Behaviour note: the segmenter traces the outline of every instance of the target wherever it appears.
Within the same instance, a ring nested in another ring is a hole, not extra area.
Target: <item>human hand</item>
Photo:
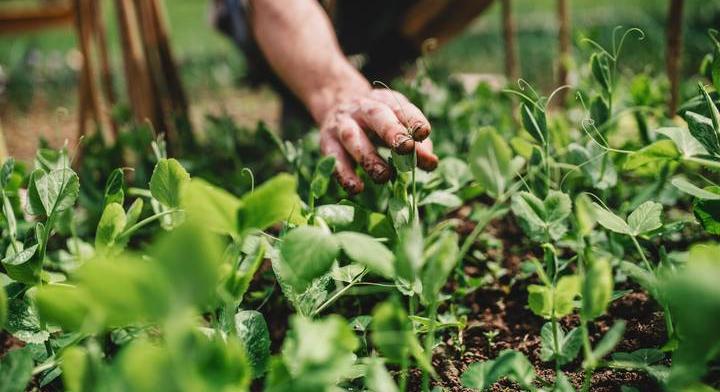
[[[341,185],[352,195],[363,191],[365,185],[355,171],[355,164],[359,164],[375,183],[384,183],[390,180],[394,171],[378,153],[371,139],[376,139],[380,143],[390,148],[399,154],[411,154],[414,149],[417,153],[417,164],[421,169],[431,171],[437,167],[438,159],[432,152],[432,141],[428,139],[431,129],[429,122],[418,108],[400,93],[386,89],[375,89],[362,93],[348,96],[331,105],[320,124],[320,147],[323,155],[334,156],[336,160],[335,175]]]

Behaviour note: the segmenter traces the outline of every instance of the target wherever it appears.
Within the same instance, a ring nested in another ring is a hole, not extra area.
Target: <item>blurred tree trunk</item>
[[[502,25],[505,48],[505,74],[509,83],[513,83],[519,78],[517,55],[517,50],[515,36],[515,27],[512,13],[511,0],[501,0],[502,16]]]
[[[666,59],[666,69],[670,84],[670,96],[668,104],[668,116],[674,116],[677,110],[679,98],[679,90],[681,63],[682,37],[682,22],[683,0],[670,0],[670,4],[667,17],[667,36]]]
[[[557,86],[563,86],[568,84],[568,79],[569,67],[572,60],[571,56],[570,35],[570,17],[568,9],[568,0],[557,0],[557,15],[559,27],[558,36],[559,34],[559,50],[557,76]],[[567,91],[567,89],[562,89],[558,94],[557,99],[561,107],[565,107]]]

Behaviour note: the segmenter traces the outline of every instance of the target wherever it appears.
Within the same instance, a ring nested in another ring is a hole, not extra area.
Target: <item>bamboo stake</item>
[[[102,13],[100,1],[91,1],[91,5],[94,36],[99,51],[99,55],[101,74],[101,79],[106,101],[106,105],[110,108],[114,107],[117,102],[115,90],[113,85],[113,81],[107,45],[106,30],[104,18]],[[113,138],[116,140],[118,136],[118,127],[111,115],[109,121]]]

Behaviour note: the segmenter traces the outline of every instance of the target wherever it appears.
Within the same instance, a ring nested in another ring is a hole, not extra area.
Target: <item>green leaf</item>
[[[463,201],[459,197],[452,193],[444,190],[435,190],[420,200],[419,205],[427,205],[431,204],[438,205],[451,209],[457,208],[462,205]]]
[[[591,203],[594,208],[593,213],[599,224],[609,230],[622,234],[631,235],[632,230],[628,224],[624,220],[596,202]]]
[[[283,237],[280,247],[280,252],[282,259],[289,268],[292,274],[290,283],[299,291],[303,291],[314,279],[328,272],[340,250],[338,242],[334,236],[322,229],[311,226],[301,226],[291,231]]]
[[[699,155],[706,155],[707,151],[702,144],[698,142],[696,138],[694,138],[688,129],[676,127],[667,127],[656,130],[656,132],[665,136],[672,140],[677,148],[685,158]]]
[[[694,138],[712,155],[720,155],[720,137],[713,127],[712,119],[691,111],[686,111],[684,117],[689,126],[689,131]]]
[[[396,260],[396,268],[398,277],[403,279],[408,282],[414,282],[417,276],[423,267],[425,260],[423,256],[423,249],[424,245],[423,240],[422,230],[419,224],[415,223],[405,227],[400,231],[397,245],[395,250]]]
[[[79,180],[75,172],[68,168],[63,169],[57,169],[47,173],[40,169],[36,170],[31,174],[28,185],[28,212],[33,215],[43,215],[48,216],[59,213],[73,206],[79,194]]]
[[[596,359],[600,359],[610,353],[621,340],[625,331],[626,322],[623,320],[617,320],[613,325],[605,334],[592,351],[593,357]]]
[[[310,185],[311,191],[314,197],[318,198],[324,195],[327,191],[328,185],[335,166],[335,156],[326,156],[318,161],[313,178]]]
[[[590,59],[591,71],[596,80],[606,92],[610,90],[611,77],[609,64],[609,60],[606,54],[598,52],[592,54]]]
[[[353,223],[355,216],[355,207],[350,205],[336,204],[330,204],[328,205],[323,205],[316,208],[315,214],[326,222],[329,226],[341,228],[349,226]]]
[[[664,139],[655,142],[634,152],[628,156],[623,167],[626,170],[635,170],[651,164],[656,165],[660,163],[677,160],[682,156],[675,144],[672,140]]]
[[[604,190],[613,187],[617,182],[618,173],[613,162],[607,155],[607,152],[596,143],[591,140],[584,146],[572,142],[568,147],[568,158],[570,162],[578,166],[587,179],[590,185],[595,188]]]
[[[567,230],[565,222],[566,218],[570,215],[572,203],[568,195],[559,191],[551,190],[546,197],[545,200],[541,200],[534,195],[528,192],[519,192],[513,195],[511,204],[513,212],[519,220],[520,225],[528,236],[535,241],[541,242],[551,240],[558,240],[564,235]]]
[[[552,392],[576,392],[576,391],[572,384],[566,375],[560,370],[557,375],[554,386]]]
[[[597,96],[592,99],[590,106],[590,117],[595,122],[595,126],[599,127],[605,124],[609,120],[610,116],[610,109],[608,104],[605,99],[601,96]]]
[[[524,103],[520,107],[523,125],[528,132],[540,145],[544,145],[547,143],[548,139],[547,127],[545,113],[537,107],[533,105],[532,109]]]
[[[32,377],[33,364],[34,365],[32,352],[28,346],[27,348],[13,350],[4,355],[0,360],[0,392],[24,392]]]
[[[6,256],[2,259],[2,263],[9,277],[19,282],[33,285],[40,281],[40,274],[43,261],[38,254],[37,251],[40,246],[36,244],[24,249],[22,248],[22,244],[18,242],[19,252],[15,253],[14,248],[10,245],[6,250]]]
[[[614,281],[610,262],[604,258],[593,258],[589,261],[589,265],[585,272],[584,279],[582,283],[582,303],[581,314],[583,319],[587,321],[593,320],[605,313],[606,309],[612,298]]]
[[[488,127],[483,127],[478,130],[469,154],[470,168],[476,180],[490,196],[497,198],[504,194],[509,186],[509,182],[515,175],[511,164],[512,156],[512,151],[507,143],[498,133],[494,128]]]
[[[530,308],[534,313],[547,319],[549,319],[555,315],[555,317],[562,317],[573,312],[574,306],[574,299],[579,294],[580,286],[580,280],[578,276],[574,275],[560,277],[555,288],[551,287],[536,285],[528,285],[528,291],[529,295],[528,299]]]
[[[62,378],[64,387],[69,391],[84,391],[91,390],[92,385],[86,385],[91,382],[86,381],[88,377],[90,360],[87,350],[85,348],[77,346],[71,346],[63,350],[60,365],[62,372]]]
[[[355,361],[354,351],[358,348],[359,343],[348,323],[341,316],[333,315],[323,319],[313,320],[298,316],[293,316],[290,322],[291,328],[283,344],[282,353],[283,361],[289,372],[291,377],[295,379],[294,386],[302,391],[327,390],[326,388],[334,385],[350,372]]]
[[[365,376],[365,385],[369,392],[398,392],[398,388],[391,374],[389,373],[381,359],[376,357],[365,358],[364,362],[367,366],[367,372]]]
[[[707,200],[720,200],[720,195],[703,189],[691,183],[685,178],[680,176],[676,176],[671,180],[671,184],[683,192],[700,199]]]
[[[296,192],[297,183],[295,177],[287,174],[281,174],[274,177],[257,188],[251,193],[244,195],[241,200],[242,204],[238,214],[238,232],[242,233],[252,229],[263,230],[278,222],[294,218],[293,215],[301,213],[300,200]]]
[[[711,234],[720,235],[720,200],[704,199],[696,199],[693,203],[693,212],[695,216],[706,231]],[[720,195],[720,187],[715,186],[711,186],[704,189],[706,191],[711,193]]]
[[[629,353],[623,352],[613,353],[611,357],[613,361],[620,361],[633,364],[638,367],[645,365],[651,365],[664,359],[665,355],[662,351],[654,348],[643,348]]]
[[[29,344],[41,344],[47,341],[50,335],[48,331],[41,324],[33,306],[26,298],[9,299],[8,306],[8,318],[5,327],[6,331],[22,341]]]
[[[122,169],[118,168],[112,171],[106,183],[104,190],[104,202],[106,206],[111,203],[116,203],[123,206],[124,200],[124,193],[123,189],[124,183],[124,173]]]
[[[422,286],[422,294],[421,298],[424,304],[429,304],[434,303],[437,299],[437,297],[457,263],[459,250],[458,243],[458,235],[454,232],[445,232],[425,251],[425,257],[424,268],[421,274]]]
[[[559,365],[563,365],[573,361],[577,356],[582,345],[582,333],[580,328],[574,328],[567,335],[558,322],[556,325],[557,329],[556,331],[558,351],[555,351],[555,345],[551,322],[546,322],[541,329],[541,343],[542,341],[540,356],[541,360],[547,362],[553,360],[557,361]]]
[[[221,234],[237,234],[238,224],[238,211],[242,204],[240,200],[228,192],[218,187],[212,185],[200,178],[193,178],[190,182],[185,185],[182,192],[181,204],[187,215],[187,219],[202,225],[208,229]]]
[[[395,273],[394,267],[395,257],[385,246],[374,238],[364,234],[352,232],[341,232],[334,236],[347,256],[352,260],[365,266],[372,271],[377,273],[387,278],[392,279]]]
[[[5,189],[9,183],[10,179],[15,167],[15,160],[12,158],[7,158],[0,169],[0,189]]]
[[[534,388],[533,383],[535,379],[535,373],[532,365],[528,359],[521,353],[513,350],[503,350],[496,359],[472,364],[468,368],[461,378],[463,385],[469,388],[480,391],[487,389],[500,379],[505,377],[517,383],[523,388],[533,390]]]
[[[107,204],[99,221],[95,237],[95,247],[101,250],[113,247],[117,238],[123,231],[126,228],[127,220],[125,212],[120,204],[113,202]]]
[[[578,230],[581,236],[587,236],[591,234],[597,222],[593,213],[594,209],[590,198],[585,194],[579,194],[575,200],[575,215],[578,225]]]
[[[662,205],[656,202],[651,201],[647,201],[636,208],[628,217],[627,223],[630,228],[631,232],[630,234],[634,236],[640,235],[659,228],[662,226],[661,218],[662,210]]]
[[[410,319],[400,305],[393,301],[389,301],[377,305],[373,311],[372,316],[372,329],[371,340],[374,346],[392,363],[399,364],[408,356],[413,356],[421,368],[427,371],[434,372],[431,364],[427,361],[416,335],[415,336]]]
[[[258,378],[265,374],[270,355],[270,336],[266,322],[262,314],[256,311],[245,310],[237,312],[234,319],[235,323],[235,331],[243,344],[252,369],[253,378]]]
[[[172,159],[161,159],[156,165],[153,171],[150,181],[150,190],[154,198],[167,208],[179,208],[181,192],[184,185],[190,181],[190,177],[187,172],[177,160]]]

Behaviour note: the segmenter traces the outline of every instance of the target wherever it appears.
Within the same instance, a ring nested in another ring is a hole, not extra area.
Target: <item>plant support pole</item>
[[[668,114],[671,118],[676,113],[679,99],[679,93],[681,62],[682,36],[682,20],[683,0],[670,0],[670,4],[667,17],[667,36],[666,59],[666,69],[670,85],[670,95],[668,105]]]

